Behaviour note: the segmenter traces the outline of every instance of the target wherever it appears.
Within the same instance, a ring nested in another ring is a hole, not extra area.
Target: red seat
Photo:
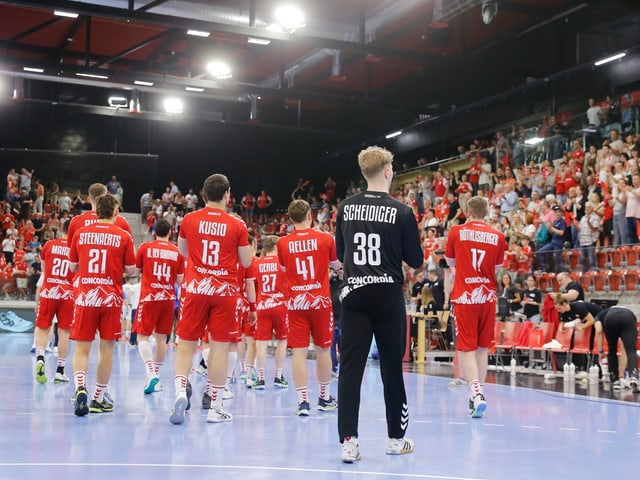
[[[629,252],[631,251],[631,247],[629,246],[623,245],[625,246],[618,246],[617,249],[620,253],[622,256],[622,264],[626,266],[628,263]]]
[[[623,287],[622,283],[627,271],[625,270],[618,270],[610,272],[612,273],[609,276],[609,291],[619,291]]]
[[[637,265],[638,261],[640,258],[640,245],[635,244],[637,245],[633,245],[628,253],[627,260],[627,266],[632,267],[636,265]]]
[[[557,334],[556,332],[555,340],[560,343],[560,346],[555,348],[546,348],[542,347],[540,348],[550,354],[549,358],[552,369],[557,372],[555,354],[559,353],[563,353],[567,354],[571,346],[571,340],[573,333],[573,328],[565,328],[563,329],[558,329]]]
[[[582,274],[580,278],[580,283],[584,291],[592,291],[596,288],[594,286],[595,284],[595,278],[599,272],[595,271],[589,271]]]
[[[600,249],[596,251],[597,267],[602,269],[606,267],[607,265],[607,251],[602,249]]]
[[[625,289],[628,291],[633,291],[637,289],[638,282],[638,278],[640,274],[640,272],[636,270],[628,270],[625,277]]]
[[[573,355],[582,354],[587,355],[587,369],[591,364],[591,350],[590,345],[593,326],[582,329],[575,329],[573,337],[573,347],[569,350],[569,354],[568,363],[571,363]]]
[[[609,251],[610,261],[611,266],[613,267],[617,267],[621,266],[622,262],[622,253],[619,247],[613,249]]]
[[[504,327],[503,336],[501,342],[495,344],[497,358],[498,362],[501,351],[505,353],[510,352],[513,354],[514,348],[518,344],[518,339],[522,326],[521,322],[504,322]]]
[[[609,279],[613,272],[610,270],[601,270],[593,277],[594,283],[594,291],[602,291],[609,290]]]

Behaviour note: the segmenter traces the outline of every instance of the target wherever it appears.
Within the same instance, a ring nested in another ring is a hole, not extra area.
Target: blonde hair
[[[381,172],[387,164],[391,164],[393,161],[393,154],[387,150],[381,147],[368,147],[360,152],[358,156],[358,163],[361,171],[364,177],[367,178],[373,177]]]
[[[107,189],[105,185],[100,183],[94,183],[89,187],[88,192],[90,198],[95,202],[98,198],[107,194]]]
[[[488,204],[485,198],[479,196],[475,196],[468,200],[467,204],[467,208],[469,213],[472,218],[477,219],[483,219],[487,216],[488,210]]]

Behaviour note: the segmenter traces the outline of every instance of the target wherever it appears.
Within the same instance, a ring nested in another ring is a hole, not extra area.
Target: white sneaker
[[[223,400],[227,400],[235,398],[234,397],[234,395],[229,389],[225,388],[223,394]]]
[[[207,415],[207,423],[218,423],[231,421],[233,418],[232,414],[227,412],[221,408],[220,409],[210,408]]]
[[[357,438],[351,436],[344,439],[342,446],[342,461],[345,463],[353,463],[361,458],[359,450],[359,446]]]
[[[70,381],[69,377],[62,373],[58,372],[56,372],[54,379],[54,383],[56,384],[69,383]]]
[[[450,387],[464,387],[468,386],[468,384],[467,380],[458,377],[448,383],[449,388]]]
[[[144,393],[146,394],[150,394],[156,391],[155,388],[156,386],[159,382],[159,378],[156,376],[150,376],[152,377],[148,377],[146,384],[144,388]]]
[[[588,373],[585,371],[580,371],[576,373],[575,377],[576,381],[580,381],[588,378]]]
[[[173,424],[180,424],[184,423],[185,417],[185,413],[188,402],[186,391],[182,390],[177,394],[173,410],[170,417],[170,422]]]
[[[613,390],[618,391],[631,388],[631,385],[628,379],[622,378],[617,380],[613,383],[612,388]]]
[[[195,370],[195,374],[196,373],[204,377],[207,377],[208,373],[208,372],[207,368],[202,366],[203,365],[198,365]]]
[[[394,439],[390,438],[387,440],[386,453],[388,455],[397,455],[409,453],[413,452],[414,448],[414,442],[410,439],[406,438],[398,439]]]
[[[159,392],[164,391],[164,386],[159,382],[155,385],[154,392]]]

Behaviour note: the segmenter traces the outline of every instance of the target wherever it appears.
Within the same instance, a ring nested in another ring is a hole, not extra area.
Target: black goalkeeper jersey
[[[387,193],[366,191],[348,198],[342,202],[336,220],[336,241],[337,255],[344,265],[344,285],[354,288],[366,285],[385,283],[402,283],[404,279],[402,268],[403,261],[413,268],[419,268],[423,262],[423,252],[421,247],[417,223],[411,208],[397,200]]]

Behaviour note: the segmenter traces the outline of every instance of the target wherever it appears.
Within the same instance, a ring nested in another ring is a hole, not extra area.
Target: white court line
[[[411,420],[411,423],[433,423],[432,421],[426,420]]]
[[[542,429],[542,427],[541,426],[527,425],[522,425],[521,428],[530,429]]]
[[[597,433],[608,433],[617,434],[617,431],[611,430],[597,430]]]
[[[327,473],[358,476],[364,476],[410,478],[450,480],[485,480],[477,477],[464,477],[439,475],[401,473],[370,471],[352,471],[341,469],[302,468],[284,467],[262,466],[232,465],[181,464],[147,464],[133,463],[129,464],[123,463],[55,463],[44,462],[40,463],[30,462],[0,462],[0,467],[116,467],[139,468],[159,468],[164,469],[168,468],[193,469],[220,469],[225,470],[229,469],[238,470],[269,471],[311,473]]]
[[[579,431],[579,429],[577,428],[561,427],[560,426],[559,430],[564,431]]]
[[[504,427],[504,424],[498,424],[488,423],[483,424],[486,426],[493,427]]]
[[[463,422],[449,421],[448,424],[453,425],[465,425],[469,424],[467,422]]]

